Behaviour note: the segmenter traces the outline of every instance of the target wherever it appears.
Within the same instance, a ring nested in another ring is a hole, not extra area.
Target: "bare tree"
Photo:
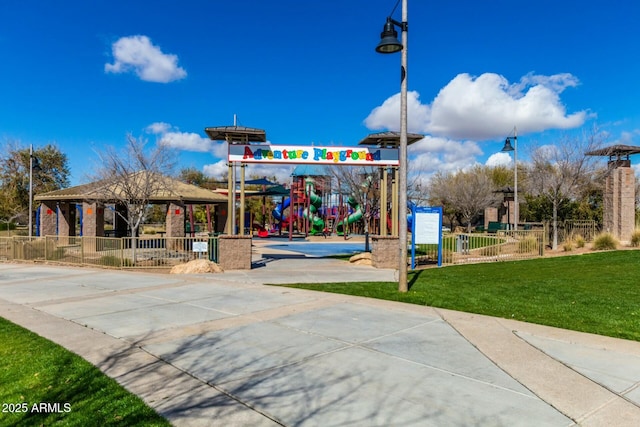
[[[600,148],[605,137],[596,127],[579,137],[564,136],[557,145],[539,147],[532,152],[531,162],[527,176],[527,187],[532,194],[546,197],[552,205],[552,229],[553,233],[552,246],[554,250],[558,248],[558,211],[562,204],[566,201],[575,199],[583,188],[589,183],[596,170],[597,158],[592,156],[587,156],[586,153]]]
[[[487,207],[495,205],[498,201],[498,197],[495,191],[496,186],[492,178],[492,169],[481,166],[476,166],[469,170],[452,173],[436,173],[431,179],[429,186],[429,198],[434,205],[441,205],[448,211],[460,216],[462,223],[466,225],[467,231],[471,232],[472,220]]]
[[[171,196],[170,182],[168,178],[172,171],[175,163],[175,154],[165,145],[156,145],[148,150],[145,140],[128,135],[126,145],[121,152],[112,147],[108,147],[103,151],[97,153],[102,166],[97,171],[98,179],[100,184],[95,191],[101,200],[109,200],[126,207],[126,214],[117,213],[127,224],[132,238],[136,236],[141,223],[152,198],[160,195]]]
[[[380,179],[380,169],[375,167],[353,166],[329,167],[330,175],[338,183],[341,191],[345,190],[356,204],[360,207],[363,215],[364,223],[364,233],[369,234],[369,225],[371,218],[375,217],[379,211],[380,193],[378,186]],[[380,215],[381,221],[381,226],[383,226],[385,215]]]

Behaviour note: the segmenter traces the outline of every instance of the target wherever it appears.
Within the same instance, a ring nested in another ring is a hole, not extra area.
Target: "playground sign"
[[[208,242],[200,242],[194,241],[192,247],[193,252],[198,253],[204,253],[208,252]]]
[[[412,268],[415,268],[415,252],[416,244],[433,244],[437,245],[438,253],[438,266],[442,266],[442,219],[443,211],[442,207],[418,207],[414,205],[412,207],[412,257]]]
[[[229,144],[228,162],[255,163],[293,164],[327,164],[373,166],[399,166],[398,148],[357,147],[313,146],[263,145]]]

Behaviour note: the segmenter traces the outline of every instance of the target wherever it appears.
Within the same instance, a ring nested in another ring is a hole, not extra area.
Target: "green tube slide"
[[[316,235],[324,234],[325,225],[324,221],[321,217],[317,215],[317,212],[320,207],[322,203],[322,198],[314,192],[313,182],[308,180],[307,182],[310,201],[310,206],[303,210],[303,218],[309,218],[311,230],[310,229],[311,234]]]
[[[358,221],[363,218],[363,213],[361,207],[351,195],[347,200],[347,202],[355,211],[347,217],[346,220],[347,224],[351,224]],[[344,234],[344,220],[339,222],[336,226],[336,232],[339,236]]]

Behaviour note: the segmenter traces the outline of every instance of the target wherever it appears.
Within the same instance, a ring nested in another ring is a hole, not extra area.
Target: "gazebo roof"
[[[618,157],[627,156],[640,153],[640,146],[620,145],[612,145],[614,146],[607,147],[600,149],[591,151],[586,153],[587,155],[594,156],[601,156]]]
[[[216,127],[209,127],[205,128],[205,132],[211,140],[220,141],[225,141],[231,143],[266,142],[266,132],[261,129],[238,126],[220,126]]]
[[[174,201],[190,204],[210,204],[227,202],[227,197],[206,189],[182,182],[173,178],[163,177],[166,181],[166,186],[156,191],[148,200],[152,203],[164,203]],[[53,201],[80,202],[89,200],[93,201],[112,202],[115,201],[107,195],[117,193],[117,183],[109,183],[105,181],[98,181],[90,183],[44,193],[34,196],[35,201]],[[133,175],[135,176],[142,176],[145,172],[141,171]]]
[[[385,147],[396,147],[399,145],[400,137],[400,132],[386,131],[382,132],[371,134],[361,140],[358,144],[361,145],[371,145]],[[424,135],[413,133],[407,133],[407,145],[410,145],[424,138]]]

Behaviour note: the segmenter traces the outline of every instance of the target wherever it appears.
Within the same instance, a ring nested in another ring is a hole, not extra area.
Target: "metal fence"
[[[590,242],[594,240],[598,232],[599,232],[596,221],[590,220],[567,220],[558,224],[559,238],[560,242],[571,240],[580,235],[585,241]],[[549,228],[552,234],[552,227],[550,223]]]
[[[520,260],[536,258],[544,255],[545,239],[545,232],[541,230],[504,230],[493,234],[477,234],[455,233],[444,235],[442,241],[442,265]],[[416,246],[416,266],[433,264],[437,264],[438,252],[437,245],[420,244]]]
[[[218,258],[218,237],[150,237],[126,238],[51,236],[29,238],[17,237],[0,237],[0,260],[25,260],[42,261],[116,268],[170,268],[178,264],[201,258],[216,262]]]

